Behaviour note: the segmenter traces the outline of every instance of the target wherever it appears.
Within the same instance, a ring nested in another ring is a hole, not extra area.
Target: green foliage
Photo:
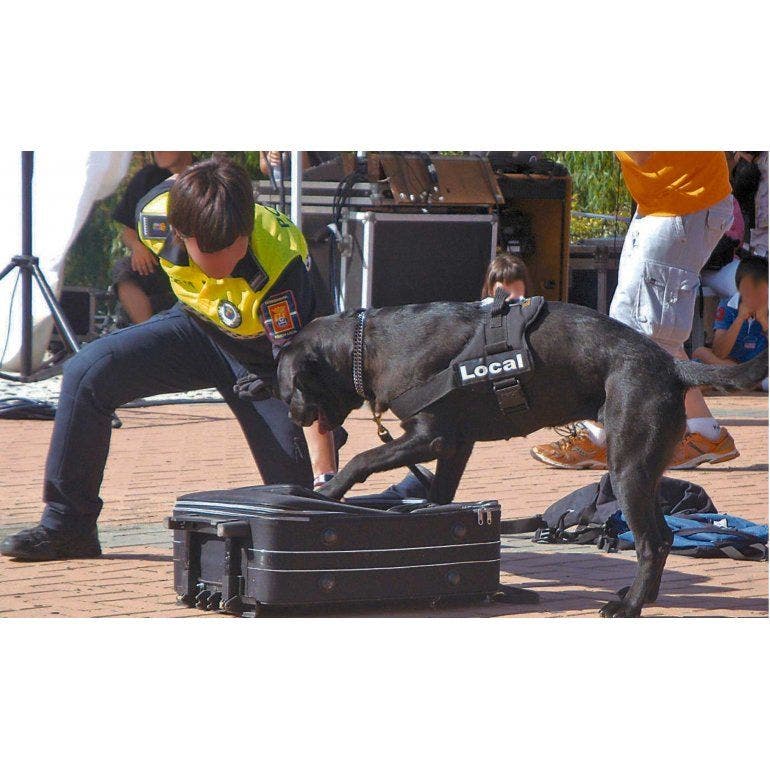
[[[68,252],[66,259],[64,281],[66,285],[90,287],[104,289],[109,286],[111,267],[115,260],[128,253],[121,241],[119,226],[111,220],[111,213],[122,190],[105,199],[96,202],[86,223]]]
[[[616,215],[629,217],[631,213],[631,199],[622,177],[619,163],[613,152],[603,151],[576,152],[572,151],[557,151],[546,153],[548,157],[566,166],[572,177],[573,187],[572,210],[581,212]],[[586,238],[624,236],[628,226],[622,222],[580,218],[572,216],[570,239],[574,242]]]
[[[259,166],[259,159],[260,151],[216,151],[217,154],[227,156],[235,160],[245,167],[252,179],[262,179],[266,177],[261,173]],[[194,151],[195,157],[200,160],[207,159],[213,155],[214,151]]]

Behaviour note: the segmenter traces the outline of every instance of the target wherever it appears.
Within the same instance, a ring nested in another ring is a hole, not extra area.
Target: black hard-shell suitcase
[[[189,494],[179,497],[167,525],[173,530],[174,580],[179,600],[187,605],[241,615],[258,613],[263,606],[303,606],[409,600],[437,600],[449,597],[486,598],[499,591],[500,545],[500,506],[496,500],[433,506],[422,500],[405,500],[386,510],[376,506],[393,506],[393,501],[381,500],[376,496],[339,503],[297,486],[273,485]]]

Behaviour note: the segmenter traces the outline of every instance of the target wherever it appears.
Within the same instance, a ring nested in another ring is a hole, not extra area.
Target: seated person
[[[530,295],[530,279],[526,265],[520,257],[504,252],[496,255],[490,263],[486,273],[482,290],[482,299],[493,296],[498,288],[503,288],[509,293],[508,300],[517,300]]]
[[[718,365],[735,365],[752,359],[768,346],[767,334],[768,324],[768,262],[760,257],[749,257],[742,260],[737,268],[735,281],[738,291],[729,299],[722,300],[718,307],[714,324],[715,334],[712,348],[698,348],[693,354],[693,358],[707,364]]]
[[[141,241],[135,228],[137,203],[151,190],[173,174],[178,174],[193,163],[193,154],[187,151],[153,151],[153,163],[146,165],[132,177],[122,197],[113,211],[113,219],[121,225],[121,239],[131,252],[130,256],[117,260],[112,269],[113,284],[121,305],[131,324],[143,322],[156,313],[171,307],[177,302],[166,273],[159,268],[158,259]]]
[[[738,200],[734,197],[733,222],[717,244],[702,271],[700,278],[702,286],[707,287],[720,297],[728,297],[732,296],[735,283],[735,273],[740,259],[739,252],[743,244],[745,223]]]

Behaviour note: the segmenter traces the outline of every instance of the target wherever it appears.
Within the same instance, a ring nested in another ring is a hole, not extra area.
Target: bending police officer
[[[307,246],[301,232],[283,215],[254,203],[251,182],[245,170],[227,158],[214,158],[191,166],[174,180],[166,180],[137,204],[139,238],[157,255],[179,301],[172,309],[90,343],[65,364],[63,381],[45,472],[43,514],[39,525],[6,538],[0,545],[2,555],[31,560],[100,556],[101,551],[96,524],[102,505],[99,493],[109,449],[112,411],[129,401],[153,395],[207,387],[217,388],[240,424],[264,482],[311,485],[314,478],[337,470],[332,435],[321,435],[315,424],[304,433],[288,419],[286,406],[274,398],[258,401],[240,400],[232,389],[239,378],[274,377],[278,350],[315,314],[315,300],[306,264]],[[171,446],[162,452],[178,452],[182,467],[184,448]]]

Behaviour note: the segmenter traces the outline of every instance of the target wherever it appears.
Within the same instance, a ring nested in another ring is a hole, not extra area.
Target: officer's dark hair
[[[193,165],[179,175],[169,192],[168,216],[170,224],[179,235],[196,238],[199,248],[206,253],[215,252],[231,245],[237,237],[252,234],[255,213],[252,184],[247,172],[241,165],[227,157],[216,156]]]
[[[482,290],[482,298],[493,296],[495,283],[507,284],[515,281],[523,281],[525,288],[525,296],[530,296],[530,280],[529,273],[525,264],[521,258],[507,253],[500,253],[494,257],[490,263],[486,273]]]
[[[750,256],[741,259],[739,264],[736,270],[735,279],[736,288],[739,288],[741,281],[746,277],[751,277],[755,283],[763,282],[768,283],[768,260],[761,257],[755,256]]]

